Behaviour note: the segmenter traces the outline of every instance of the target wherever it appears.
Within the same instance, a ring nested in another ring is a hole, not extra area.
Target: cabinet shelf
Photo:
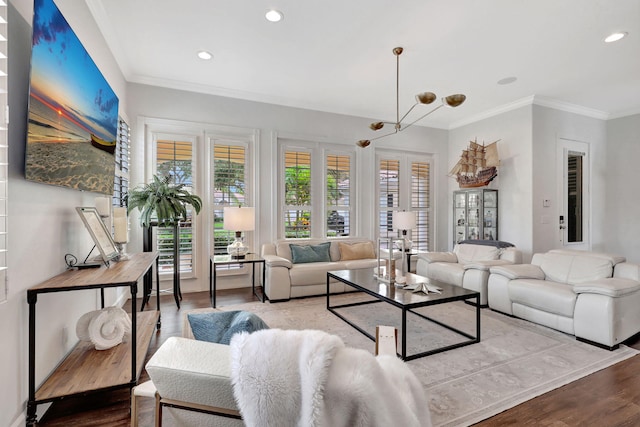
[[[493,189],[471,189],[465,190],[454,191],[453,200],[453,213],[454,217],[453,238],[454,244],[464,240],[498,240],[498,191]]]
[[[131,380],[130,366],[131,362],[131,347],[130,342],[124,342],[117,346],[107,350],[96,350],[92,342],[80,341],[64,360],[50,375],[38,389],[35,396],[38,402],[47,402],[63,397],[85,394],[89,392],[95,392],[129,384]],[[158,311],[139,312],[137,316],[136,377],[138,379],[142,371],[143,365],[159,315]]]

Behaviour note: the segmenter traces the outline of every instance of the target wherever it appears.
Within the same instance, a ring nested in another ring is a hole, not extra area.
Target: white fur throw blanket
[[[97,350],[106,350],[122,343],[125,338],[130,336],[132,328],[130,316],[121,308],[114,306],[88,312],[81,316],[76,325],[76,334],[79,339],[85,341],[91,341]]]
[[[363,350],[345,347],[340,338],[321,331],[268,329],[255,332],[236,334],[231,341],[231,376],[234,394],[246,426],[274,427],[367,426],[431,426],[428,404],[423,387],[407,365],[393,356],[374,356]]]

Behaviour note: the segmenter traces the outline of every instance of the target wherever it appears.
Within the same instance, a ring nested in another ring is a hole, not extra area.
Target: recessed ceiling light
[[[497,84],[502,85],[507,85],[515,82],[516,80],[517,82],[517,77],[513,76],[509,77],[506,77],[499,80],[498,80]]]
[[[629,34],[626,32],[615,32],[610,35],[603,40],[607,43],[618,41],[627,36]]]
[[[270,10],[265,13],[265,17],[268,21],[273,22],[278,22],[282,20],[283,18],[283,13],[277,10]]]
[[[208,60],[212,59],[213,55],[210,52],[202,50],[197,52],[197,54],[200,59],[204,60]]]

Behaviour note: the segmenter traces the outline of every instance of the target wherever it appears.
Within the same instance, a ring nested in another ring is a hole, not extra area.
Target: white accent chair
[[[487,285],[491,267],[499,265],[518,264],[522,262],[522,252],[514,247],[499,247],[487,244],[458,243],[451,252],[435,252],[421,253],[417,255],[416,274],[435,280],[465,288],[480,293],[480,306],[488,306],[488,296]],[[500,246],[500,241],[494,243]]]

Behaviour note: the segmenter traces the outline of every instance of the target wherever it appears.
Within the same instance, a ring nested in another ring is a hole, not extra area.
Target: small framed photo
[[[484,193],[484,206],[487,207],[496,207],[497,205],[497,199],[496,201],[497,192],[493,191],[488,191]]]
[[[92,238],[104,261],[107,265],[112,260],[118,257],[119,253],[111,234],[105,225],[95,207],[77,207],[76,209],[84,224]]]

